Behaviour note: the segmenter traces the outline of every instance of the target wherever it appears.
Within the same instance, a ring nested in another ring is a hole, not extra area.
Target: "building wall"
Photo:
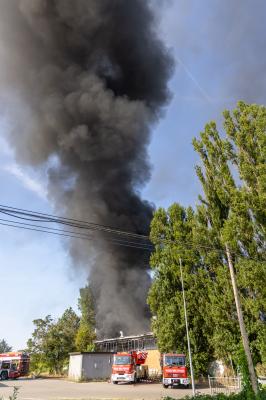
[[[150,376],[156,375],[160,375],[161,371],[160,360],[160,352],[156,349],[152,350],[148,350],[148,355],[146,360],[145,365],[148,365],[149,373]]]
[[[112,369],[113,354],[107,353],[103,354],[99,353],[84,353],[82,361],[82,378],[86,380],[96,379],[106,379],[110,378]]]
[[[99,380],[106,379],[110,378],[111,374],[112,365],[113,359],[113,354],[109,353],[87,353],[76,353],[70,354],[69,369],[69,373],[68,375],[69,379],[78,381],[81,380]]]
[[[82,368],[82,361],[83,355],[81,354],[77,354],[73,355],[70,355],[69,366],[69,371],[68,375],[69,379],[74,380],[81,380]]]

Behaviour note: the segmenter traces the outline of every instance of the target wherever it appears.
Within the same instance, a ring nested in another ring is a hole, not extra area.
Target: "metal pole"
[[[208,374],[208,378],[210,390],[210,394],[212,395],[212,391],[211,380],[210,376]]]
[[[242,309],[240,299],[236,282],[236,278],[232,259],[230,250],[228,244],[225,245],[228,263],[231,279],[234,295],[237,312],[240,329],[241,334],[245,353],[248,365],[249,374],[252,387],[255,394],[258,394],[258,384],[254,367],[251,354],[248,336],[245,326]]]
[[[196,393],[195,390],[195,385],[193,368],[192,361],[192,357],[190,343],[189,333],[187,316],[186,303],[184,288],[183,277],[182,269],[182,265],[181,258],[179,259],[180,265],[181,282],[182,288],[183,300],[184,306],[184,310],[186,327],[187,341],[189,357],[190,367],[191,380],[192,386],[192,391],[194,397]]]

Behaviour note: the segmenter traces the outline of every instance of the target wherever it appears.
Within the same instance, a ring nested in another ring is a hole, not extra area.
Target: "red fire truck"
[[[184,354],[169,353],[169,354],[161,354],[162,377],[162,381],[164,388],[171,387],[178,385],[183,385],[186,387],[188,387],[190,383],[190,380],[188,376],[188,371],[186,365],[186,359]]]
[[[6,352],[8,353],[4,353],[0,354],[0,379],[4,380],[9,379],[15,379],[21,376],[24,376],[28,374],[29,370],[29,365],[30,359],[28,354],[21,352]]]
[[[112,368],[111,382],[115,384],[119,382],[135,383],[141,379],[146,379],[148,376],[148,366],[144,365],[147,357],[148,352],[142,351],[134,351],[130,352],[125,352],[115,353]]]

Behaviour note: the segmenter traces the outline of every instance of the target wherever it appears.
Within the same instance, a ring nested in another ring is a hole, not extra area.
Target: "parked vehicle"
[[[0,361],[0,379],[3,380],[11,379],[15,379],[19,377],[19,371],[18,373],[16,364],[13,364],[12,361]]]
[[[3,379],[15,379],[21,376],[23,376],[27,375],[29,371],[29,367],[30,359],[29,355],[23,352],[9,352],[5,353],[1,353],[0,356],[0,378]]]
[[[162,383],[165,388],[174,386],[178,385],[182,385],[189,388],[190,380],[188,374],[188,370],[186,366],[186,358],[184,354],[168,353],[170,354],[161,354],[162,379]]]
[[[133,351],[131,352],[124,352],[116,353],[114,356],[112,368],[111,382],[115,384],[122,382],[135,383],[141,379],[148,379],[148,366],[144,365],[147,357],[147,352],[139,351]]]

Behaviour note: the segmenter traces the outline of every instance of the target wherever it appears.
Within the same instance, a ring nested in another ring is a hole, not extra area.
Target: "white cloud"
[[[5,165],[2,169],[16,177],[22,184],[25,188],[33,192],[38,195],[41,199],[47,200],[47,190],[45,185],[41,184],[35,179],[30,176],[24,171],[14,163],[13,164]]]

